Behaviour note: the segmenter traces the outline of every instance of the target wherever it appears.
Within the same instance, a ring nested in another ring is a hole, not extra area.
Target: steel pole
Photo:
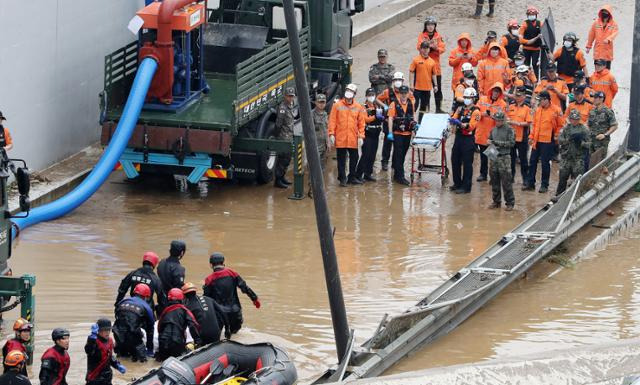
[[[346,351],[349,339],[349,331],[333,237],[332,229],[323,180],[319,154],[317,150],[316,139],[310,104],[308,88],[295,16],[293,0],[283,0],[285,18],[294,72],[305,143],[316,217],[330,307],[336,344],[338,360],[342,360]]]
[[[635,103],[640,97],[640,0],[636,0],[635,5],[635,10],[633,36],[632,66],[631,71],[631,83],[629,109],[629,117],[630,121],[628,137],[627,149],[636,152],[640,151],[640,108]]]

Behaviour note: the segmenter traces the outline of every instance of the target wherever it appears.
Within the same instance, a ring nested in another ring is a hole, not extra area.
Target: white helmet
[[[469,87],[464,90],[463,96],[464,98],[477,97],[477,92],[473,87]]]
[[[516,70],[517,73],[525,73],[529,71],[529,67],[526,65],[521,65],[517,67]]]
[[[398,71],[393,74],[393,80],[403,80],[404,82],[404,76],[403,72]]]
[[[345,87],[345,91],[348,90],[352,91],[355,94],[357,91],[357,85],[352,83],[350,83]]]
[[[461,69],[463,71],[472,71],[473,69],[473,67],[471,63],[465,62],[467,63],[463,63]]]

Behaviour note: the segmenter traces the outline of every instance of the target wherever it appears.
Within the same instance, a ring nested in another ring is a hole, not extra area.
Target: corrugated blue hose
[[[31,210],[28,217],[13,219],[12,239],[16,237],[18,232],[38,223],[55,219],[65,215],[78,207],[93,195],[106,180],[116,165],[130,138],[136,125],[149,88],[157,68],[157,62],[150,58],[145,58],[139,66],[122,115],[112,139],[99,160],[91,172],[79,185],[66,195],[52,202]]]

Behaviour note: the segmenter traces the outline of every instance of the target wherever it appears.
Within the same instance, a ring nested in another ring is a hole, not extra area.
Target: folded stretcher
[[[420,177],[422,173],[433,172],[440,174],[443,185],[448,178],[449,170],[447,166],[446,147],[446,141],[449,134],[449,120],[450,116],[447,114],[428,113],[423,115],[420,125],[412,141],[411,170],[411,182],[413,183],[415,174]],[[440,156],[439,163],[427,163],[427,153],[435,153],[440,151]]]

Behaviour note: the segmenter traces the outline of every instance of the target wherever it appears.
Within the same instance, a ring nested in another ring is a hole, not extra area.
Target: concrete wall
[[[104,56],[136,38],[126,29],[128,21],[145,2],[141,0],[0,0],[0,109],[7,118],[5,125],[10,131],[14,141],[14,148],[9,155],[26,159],[32,169],[42,169],[55,162],[69,156],[99,139],[98,119],[99,115],[98,94],[103,89],[103,76]]]

